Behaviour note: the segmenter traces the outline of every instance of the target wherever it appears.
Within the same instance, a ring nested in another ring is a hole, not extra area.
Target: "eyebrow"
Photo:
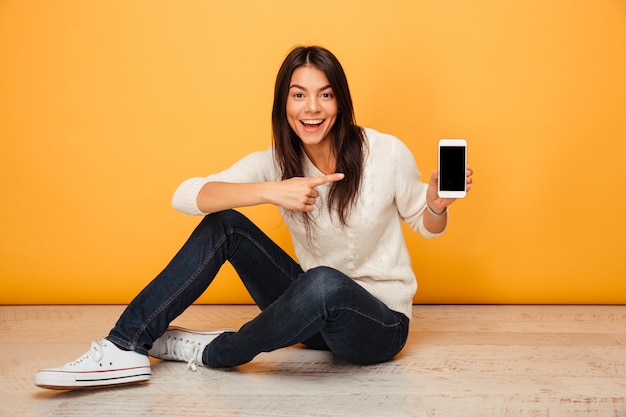
[[[300,85],[296,84],[293,84],[289,86],[289,89],[296,88],[300,89],[304,91],[306,91],[308,90],[304,87]],[[328,89],[332,89],[332,86],[329,84],[319,89],[320,92]]]

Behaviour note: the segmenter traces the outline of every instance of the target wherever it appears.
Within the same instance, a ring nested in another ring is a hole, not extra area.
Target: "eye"
[[[326,99],[330,99],[334,98],[334,95],[330,92],[324,92],[326,93],[322,93],[322,98]]]
[[[304,94],[299,92],[295,92],[297,93],[293,93],[292,96],[295,99],[300,99],[304,98]]]

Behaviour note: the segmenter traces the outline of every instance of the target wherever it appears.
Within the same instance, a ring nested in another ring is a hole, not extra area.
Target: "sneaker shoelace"
[[[166,341],[166,347],[168,358],[172,360],[176,360],[184,362],[187,362],[187,370],[191,369],[193,372],[197,371],[197,357],[202,345],[191,341],[180,338],[168,338]]]
[[[90,359],[97,363],[101,362],[103,355],[103,350],[102,352],[104,342],[101,340],[95,340],[91,342],[89,350],[83,355],[70,363],[71,366],[75,366],[84,361]]]

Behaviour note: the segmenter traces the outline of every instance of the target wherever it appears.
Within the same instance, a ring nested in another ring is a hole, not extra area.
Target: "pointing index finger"
[[[334,182],[342,180],[345,176],[345,174],[341,173],[334,173],[313,178],[313,186],[315,186],[322,185],[327,183]]]

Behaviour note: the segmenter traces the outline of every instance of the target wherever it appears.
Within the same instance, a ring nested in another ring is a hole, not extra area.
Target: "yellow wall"
[[[320,0],[312,4],[288,0],[262,1],[170,1],[84,0],[33,1],[6,0],[0,1],[0,163],[2,203],[0,207],[0,303],[126,303],[166,264],[199,219],[177,213],[169,207],[171,192],[183,178],[219,171],[251,151],[270,145],[270,111],[275,73],[288,50],[297,44],[320,44],[334,51],[346,68],[360,124],[400,136],[412,150],[425,178],[436,165],[436,143],[440,137],[466,137],[475,174],[475,190],[451,208],[451,225],[445,237],[432,241],[406,232],[420,286],[415,301],[423,303],[626,303],[626,4],[623,0],[437,1]],[[231,269],[225,269],[201,302],[250,302]],[[245,210],[265,231],[291,250],[287,232],[273,206]]]

